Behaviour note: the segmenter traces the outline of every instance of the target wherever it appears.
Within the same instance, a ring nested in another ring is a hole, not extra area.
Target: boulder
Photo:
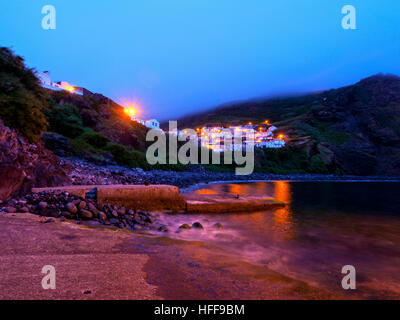
[[[168,228],[165,226],[160,226],[158,229],[159,232],[169,232]]]
[[[100,211],[99,210],[98,215],[100,220],[103,221],[107,220],[107,216],[104,212]]]
[[[117,211],[116,210],[112,210],[111,213],[112,216],[116,218],[120,217],[119,216]]]
[[[73,219],[75,218],[75,214],[72,213],[68,211],[65,211],[61,213],[63,217],[67,218],[68,219]]]
[[[40,209],[44,209],[48,206],[47,202],[43,201],[41,202],[39,202],[38,207]]]
[[[14,207],[9,206],[5,208],[5,211],[8,213],[15,213],[17,211],[15,207]]]
[[[118,215],[120,216],[124,216],[126,212],[126,211],[125,207],[120,207],[117,211]]]
[[[204,229],[201,223],[197,222],[196,222],[192,224],[192,228],[199,229]]]
[[[84,201],[80,201],[79,205],[78,203],[78,208],[81,209],[85,209],[86,207],[86,202]]]
[[[88,220],[92,219],[93,217],[93,216],[92,212],[89,211],[85,209],[81,209],[80,211],[80,215],[83,219]]]
[[[70,213],[75,214],[76,214],[78,210],[74,203],[70,202],[71,203],[67,203],[66,208]]]

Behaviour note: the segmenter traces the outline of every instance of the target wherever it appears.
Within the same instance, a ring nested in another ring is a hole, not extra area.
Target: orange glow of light
[[[129,108],[124,108],[124,112],[129,115],[134,115],[136,114],[136,110],[135,108],[127,107]]]
[[[247,123],[250,125],[252,125],[252,122]]]
[[[279,137],[277,138],[282,140],[284,137],[284,135],[283,134],[279,134],[278,136]]]
[[[285,181],[276,181],[278,182],[273,182],[275,191],[274,194],[274,198],[283,202],[287,205],[283,208],[277,209],[274,214],[274,220],[277,226],[279,226],[285,233],[287,238],[291,239],[294,235],[293,224],[293,217],[291,209],[291,201],[292,203],[291,194],[291,186],[289,182]]]
[[[267,120],[265,120],[265,124],[270,125],[269,121]]]
[[[74,92],[75,90],[75,88],[71,86],[69,86],[65,88],[67,90],[71,92]]]
[[[216,192],[210,189],[201,189],[199,191],[198,189],[195,193],[197,194],[204,195],[211,195],[216,194]]]

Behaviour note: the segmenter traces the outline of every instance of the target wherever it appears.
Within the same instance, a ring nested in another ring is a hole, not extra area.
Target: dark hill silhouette
[[[250,121],[254,123],[261,122],[267,119],[292,138],[288,143],[299,148],[307,153],[309,157],[320,156],[328,167],[337,169],[348,174],[367,175],[379,174],[394,175],[400,175],[400,77],[389,74],[378,74],[364,79],[353,85],[321,92],[292,97],[281,97],[262,100],[251,100],[227,105],[194,115],[187,116],[178,120],[179,127],[192,128],[204,126],[243,124]]]

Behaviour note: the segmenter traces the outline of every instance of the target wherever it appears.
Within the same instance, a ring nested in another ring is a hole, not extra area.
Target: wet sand
[[[210,256],[210,247],[205,248],[202,242],[176,240],[163,236],[141,234],[104,228],[82,226],[56,220],[50,223],[40,223],[41,217],[24,213],[0,214],[0,299],[319,299],[340,298],[320,289],[310,287],[305,283],[279,274],[273,271],[254,265],[229,259],[218,249]],[[44,290],[40,284],[44,275],[40,272],[44,265],[53,265],[56,270],[56,290]]]

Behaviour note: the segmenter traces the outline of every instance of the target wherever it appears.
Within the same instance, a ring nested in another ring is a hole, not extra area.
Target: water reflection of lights
[[[293,223],[293,217],[291,211],[291,187],[289,182],[285,181],[274,181],[274,197],[279,200],[285,203],[287,205],[283,208],[279,209],[274,212],[274,220],[277,226],[284,228],[288,231],[288,228],[292,227]]]
[[[275,240],[279,238],[287,240],[293,239],[296,231],[296,221],[291,210],[292,194],[291,186],[290,182],[284,181],[278,181],[274,182],[233,183],[209,185],[205,188],[196,191],[197,194],[221,194],[266,196],[273,197],[287,204],[284,208],[257,212],[224,214],[223,220],[241,224],[240,226],[253,229],[253,236],[260,235],[274,238]],[[219,216],[219,220],[223,217]]]
[[[246,186],[242,184],[229,184],[229,193],[234,194],[243,195],[241,194],[246,194]]]
[[[195,192],[196,193],[200,195],[212,195],[217,193],[211,189],[200,189]]]

